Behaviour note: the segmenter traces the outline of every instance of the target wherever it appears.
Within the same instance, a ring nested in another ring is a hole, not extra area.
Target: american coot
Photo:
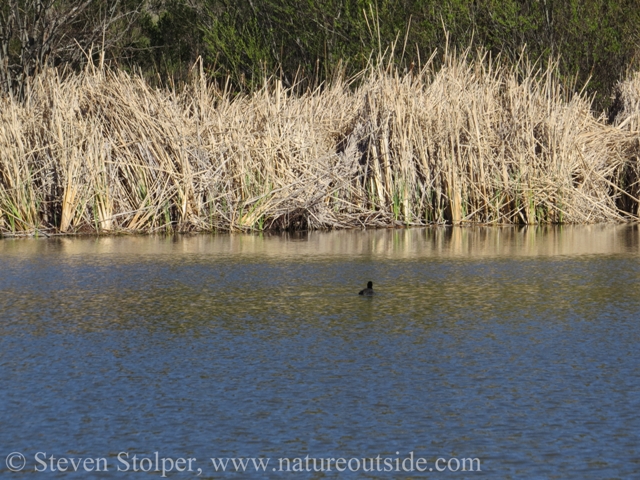
[[[372,281],[369,281],[367,284],[367,288],[364,289],[359,292],[359,295],[370,296],[374,294],[375,293],[373,290],[373,285]]]

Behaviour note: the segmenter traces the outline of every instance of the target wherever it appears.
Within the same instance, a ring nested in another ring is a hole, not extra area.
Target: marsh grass
[[[618,205],[622,209],[639,216],[640,196],[640,77],[640,72],[634,72],[624,81],[618,83],[616,94],[619,104],[619,108],[611,123],[620,130],[632,136],[632,147],[628,152],[629,161],[625,162],[617,171],[617,177],[613,180],[617,188],[627,193],[618,199]]]
[[[640,94],[628,97],[628,106],[612,126],[593,116],[589,99],[560,82],[555,64],[531,65],[524,56],[519,64],[511,67],[484,54],[445,52],[440,66],[436,68],[432,59],[413,71],[401,74],[382,59],[351,80],[338,77],[329,84],[299,95],[273,78],[252,94],[235,95],[208,82],[196,65],[191,83],[180,92],[150,88],[141,78],[89,65],[81,74],[63,77],[55,70],[48,70],[34,80],[24,103],[0,100],[0,231],[6,233],[137,232],[339,228],[468,223],[503,224],[587,223],[636,219],[638,214],[638,142]],[[636,76],[621,86],[631,92],[640,82]]]

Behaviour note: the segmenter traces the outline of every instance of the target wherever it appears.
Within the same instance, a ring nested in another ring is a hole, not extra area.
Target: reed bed
[[[468,223],[501,224],[589,223],[638,219],[638,100],[630,101],[626,117],[613,126],[593,116],[588,99],[563,87],[553,62],[540,69],[523,62],[515,66],[466,52],[460,55],[446,52],[440,68],[431,61],[417,70],[402,74],[379,61],[354,79],[338,79],[313,91],[298,95],[275,80],[266,81],[261,91],[237,96],[208,82],[201,70],[181,92],[151,88],[142,78],[89,65],[82,73],[63,77],[55,70],[46,71],[34,80],[24,103],[0,99],[0,232],[10,234],[298,229],[310,229]]]
[[[619,198],[618,203],[620,208],[639,217],[640,178],[640,72],[633,72],[628,78],[617,85],[616,96],[619,109],[612,122],[615,127],[631,136],[631,147],[628,153],[628,161],[623,164],[619,170],[615,181],[616,185],[628,194]]]

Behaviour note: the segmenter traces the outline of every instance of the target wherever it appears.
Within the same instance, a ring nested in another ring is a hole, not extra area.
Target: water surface
[[[14,451],[25,455],[24,472],[58,478],[138,478],[146,473],[133,471],[132,458],[154,470],[156,458],[192,458],[192,471],[166,473],[168,478],[465,478],[626,479],[640,476],[640,234],[636,226],[430,229],[314,233],[293,235],[218,235],[0,240],[0,474],[21,479],[6,468],[5,458]],[[379,455],[379,471],[348,471],[313,471],[313,459],[374,459]],[[251,458],[270,459],[265,472],[256,472],[251,464],[242,475],[217,471],[210,459]],[[59,459],[104,458],[107,472],[51,472]],[[481,472],[436,472],[436,459],[479,458]],[[425,459],[427,472],[384,471],[386,458],[394,468],[409,457]],[[372,279],[377,294],[371,299],[356,295]],[[279,471],[282,458],[305,471]]]

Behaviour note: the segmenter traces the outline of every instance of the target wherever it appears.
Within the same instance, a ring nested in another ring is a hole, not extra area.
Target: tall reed
[[[618,110],[612,121],[613,125],[618,129],[630,135],[632,139],[627,155],[628,159],[618,170],[614,181],[619,188],[623,189],[627,193],[618,199],[618,204],[620,208],[639,216],[640,198],[640,72],[633,72],[625,80],[618,83],[616,90],[616,95],[618,106]]]
[[[353,79],[339,79],[299,96],[276,80],[266,80],[262,89],[251,94],[237,96],[208,82],[201,70],[182,92],[153,89],[139,77],[89,66],[80,74],[63,78],[53,69],[36,78],[24,104],[4,98],[0,105],[0,232],[8,233],[127,232],[341,228],[431,224],[586,223],[635,219],[638,214],[637,179],[630,183],[630,172],[638,172],[638,124],[628,120],[622,129],[592,115],[589,100],[565,87],[556,74],[556,63],[550,62],[541,69],[526,62],[510,66],[484,55],[445,53],[440,68],[431,61],[403,75],[380,61]],[[637,104],[629,114],[638,116]]]

